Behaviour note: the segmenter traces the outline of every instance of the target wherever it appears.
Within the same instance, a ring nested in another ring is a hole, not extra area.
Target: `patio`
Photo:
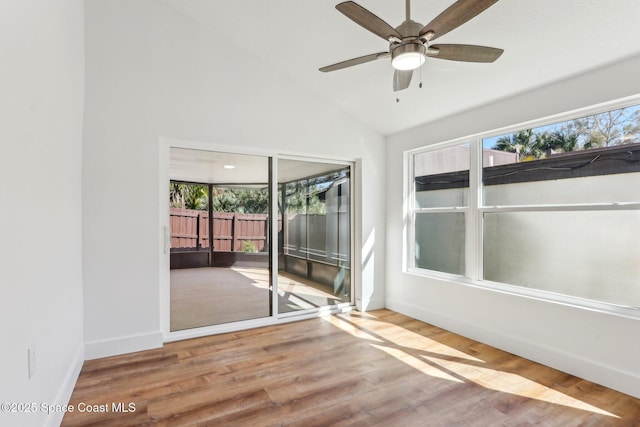
[[[245,267],[210,267],[200,268],[171,270],[170,330],[175,331],[270,316],[269,283],[269,272],[267,268]],[[331,288],[289,273],[282,272],[278,273],[278,304],[280,313],[290,312],[337,304],[342,302],[340,296],[335,296]]]

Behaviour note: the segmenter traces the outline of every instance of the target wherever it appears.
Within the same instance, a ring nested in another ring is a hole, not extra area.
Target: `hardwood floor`
[[[65,415],[62,426],[171,426],[194,425],[247,426],[482,426],[640,426],[640,400],[504,352],[388,310],[380,310],[367,313],[352,313],[166,344],[160,349],[85,362],[70,402],[77,410]],[[99,405],[92,408],[109,412],[79,412],[88,405]],[[119,403],[122,407],[136,410],[128,412],[115,412]]]

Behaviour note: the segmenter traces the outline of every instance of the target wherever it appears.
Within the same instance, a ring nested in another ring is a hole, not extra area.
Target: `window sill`
[[[489,291],[497,292],[518,297],[533,299],[540,301],[568,306],[575,308],[593,311],[634,319],[640,320],[640,308],[619,305],[573,296],[555,293],[553,292],[482,280],[474,280],[466,277],[453,274],[416,268],[407,268],[403,273],[416,277],[450,282],[457,285],[468,286]]]

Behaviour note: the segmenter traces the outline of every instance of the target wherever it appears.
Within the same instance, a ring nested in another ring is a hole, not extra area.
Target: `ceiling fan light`
[[[420,43],[409,43],[396,47],[392,52],[392,66],[397,70],[412,70],[418,68],[425,62],[426,52],[425,46]]]

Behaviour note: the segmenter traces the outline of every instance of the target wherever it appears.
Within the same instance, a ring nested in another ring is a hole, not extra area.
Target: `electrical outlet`
[[[28,379],[32,378],[35,373],[36,367],[36,350],[35,343],[32,343],[28,348]]]

